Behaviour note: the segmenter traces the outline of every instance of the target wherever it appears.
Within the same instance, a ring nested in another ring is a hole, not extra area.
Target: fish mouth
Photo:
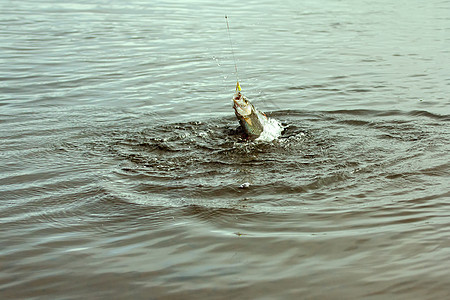
[[[246,102],[246,100],[240,92],[236,92],[233,98],[234,105],[233,106],[233,107],[237,115],[238,114],[244,117],[250,115],[252,112],[251,106],[247,100]]]

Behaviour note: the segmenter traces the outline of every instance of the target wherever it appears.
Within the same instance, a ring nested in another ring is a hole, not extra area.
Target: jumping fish
[[[241,93],[241,87],[237,81],[236,91],[233,97],[233,107],[237,118],[242,128],[246,134],[248,138],[253,140],[257,138],[261,135],[264,130],[264,124],[268,123],[268,119],[265,114],[257,110],[253,104]]]
[[[264,141],[271,141],[277,138],[281,133],[283,129],[282,125],[277,120],[268,118],[265,114],[257,110],[253,104],[241,93],[241,88],[239,82],[237,66],[229,27],[228,18],[229,17],[225,16],[231,51],[233,56],[236,78],[237,81],[235,93],[233,97],[233,107],[237,118],[248,139],[252,140],[257,139]]]

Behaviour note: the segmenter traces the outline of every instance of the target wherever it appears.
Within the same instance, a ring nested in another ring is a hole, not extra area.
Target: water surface
[[[450,296],[449,164],[450,82],[450,2],[446,1],[286,1],[282,2],[258,1],[211,4],[205,1],[79,1],[64,3],[50,0],[46,2],[26,1],[0,3],[0,232],[0,294],[2,298],[71,299],[88,298],[183,299],[190,298],[291,299],[443,299]],[[224,16],[228,15],[242,90],[257,107],[287,126],[281,137],[270,143],[246,142],[238,133],[231,101],[235,85],[234,66]]]

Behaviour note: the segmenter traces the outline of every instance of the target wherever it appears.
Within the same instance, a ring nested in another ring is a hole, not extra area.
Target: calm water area
[[[450,299],[450,0],[377,1],[335,0],[276,1],[132,0],[16,1],[0,0],[0,299]],[[227,14],[242,92],[260,109],[286,126],[282,136],[271,142],[252,142],[241,139],[231,101],[237,81],[225,18]]]

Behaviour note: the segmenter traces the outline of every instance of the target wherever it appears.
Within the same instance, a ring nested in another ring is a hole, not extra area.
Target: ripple
[[[0,12],[0,90],[0,157],[1,293],[4,298],[149,298],[243,298],[336,298],[448,298],[448,271],[444,262],[450,259],[448,201],[449,156],[448,71],[442,61],[446,54],[448,2],[434,1],[405,6],[395,2],[358,4],[342,1],[323,3],[311,1],[286,5],[268,1],[231,3],[129,1],[36,3],[24,0],[2,8]],[[240,7],[228,13],[241,86],[258,107],[287,126],[282,136],[269,144],[242,140],[229,102],[232,94],[234,65],[223,16],[230,7]]]

